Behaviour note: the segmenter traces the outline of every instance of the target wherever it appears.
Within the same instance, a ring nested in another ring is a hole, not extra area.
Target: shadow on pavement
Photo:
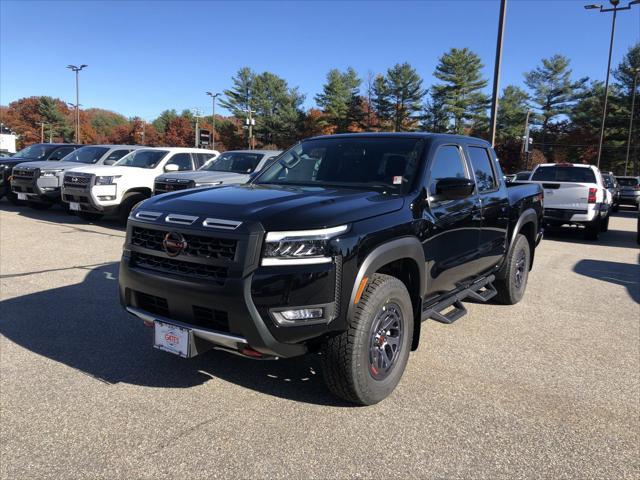
[[[349,406],[329,393],[321,379],[319,358],[315,355],[275,361],[256,361],[217,351],[211,351],[203,355],[186,360],[154,349],[152,345],[152,329],[144,327],[141,321],[123,311],[118,300],[117,263],[109,263],[95,268],[91,265],[68,268],[83,268],[90,271],[82,283],[43,291],[6,300],[0,303],[2,314],[0,333],[13,342],[38,354],[64,364],[109,384],[121,382],[150,387],[186,388],[202,384],[211,378],[217,378],[270,395],[297,401],[324,405]],[[48,272],[33,272],[34,275]]]
[[[640,265],[600,260],[584,259],[576,263],[573,269],[576,273],[592,278],[626,287],[629,295],[636,303],[640,303]]]
[[[577,227],[547,227],[545,230],[545,239],[551,241],[567,242],[588,245],[595,245],[611,247],[632,248],[637,248],[636,237],[636,231],[618,230],[610,229],[606,232],[601,233],[598,240],[588,240],[584,239],[584,230]]]
[[[46,210],[37,210],[32,208],[27,205],[14,205],[3,198],[0,202],[0,210],[18,213],[18,215],[38,221],[48,223],[59,224],[64,224],[73,228],[74,225],[95,225],[125,232],[124,226],[120,225],[115,217],[107,217],[96,222],[90,222],[80,218],[61,205],[57,204]]]

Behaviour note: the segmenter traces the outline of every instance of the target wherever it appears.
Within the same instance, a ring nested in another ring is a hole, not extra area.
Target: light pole
[[[500,11],[496,49],[496,54],[494,72],[491,112],[490,141],[492,146],[495,146],[498,103],[499,87],[499,81],[501,65],[503,38],[506,14],[506,6],[507,0],[501,0]]]
[[[632,101],[631,106],[629,127],[625,165],[624,175],[627,176],[627,171],[629,159],[633,127],[633,122],[635,106],[635,101],[637,86],[638,77],[640,77],[640,68],[636,68],[634,71],[634,79],[632,95]],[[637,171],[634,167],[634,173]]]
[[[80,130],[79,101],[79,72],[84,68],[89,65],[83,64],[79,66],[69,65],[65,67],[75,72],[76,82],[76,133],[75,138],[76,144],[80,144]]]
[[[214,93],[207,91],[206,94],[212,98],[212,126],[211,145],[211,149],[215,151],[215,106],[216,98],[221,95],[218,93]]]
[[[605,8],[600,4],[590,4],[583,7],[588,10],[597,9],[600,13],[613,12],[612,19],[612,24],[609,49],[607,71],[606,75],[604,101],[599,142],[597,161],[597,167],[600,167],[605,126],[608,102],[609,80],[611,65],[611,61],[614,38],[617,13],[619,11],[626,10],[630,10],[632,5],[640,3],[640,0],[634,0],[630,2],[624,7],[618,7],[620,0],[608,0],[613,7],[614,8]]]
[[[38,122],[37,124],[41,126],[41,143],[44,143],[44,126],[48,124],[44,122]]]

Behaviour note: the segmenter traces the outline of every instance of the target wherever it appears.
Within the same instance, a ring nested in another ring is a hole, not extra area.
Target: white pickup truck
[[[218,151],[188,148],[163,147],[159,148],[148,147],[136,150],[125,156],[112,166],[91,166],[76,168],[65,171],[62,189],[62,201],[69,203],[70,210],[75,211],[83,219],[94,221],[99,219],[106,214],[117,214],[121,221],[126,221],[129,213],[136,204],[152,195],[155,177],[165,172],[188,171],[196,169],[219,155]]]
[[[605,187],[601,174],[598,168],[592,165],[564,163],[538,165],[533,172],[528,183],[537,183],[541,185],[544,191],[544,222],[549,226],[555,227],[567,224],[574,225],[581,225],[585,227],[585,239],[596,240],[601,232],[608,231],[609,215],[612,200],[611,195]]]

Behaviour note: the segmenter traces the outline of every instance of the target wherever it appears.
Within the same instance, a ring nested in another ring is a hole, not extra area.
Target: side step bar
[[[486,302],[498,293],[492,283],[495,279],[495,275],[490,276],[480,280],[468,288],[457,293],[435,304],[430,305],[423,309],[422,320],[432,319],[445,324],[451,324],[466,314],[467,311],[462,301],[468,298],[481,302]],[[445,313],[441,313],[450,308],[454,307]]]

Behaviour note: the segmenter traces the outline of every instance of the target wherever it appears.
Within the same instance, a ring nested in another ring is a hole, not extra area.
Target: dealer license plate
[[[26,194],[22,193],[17,193],[17,196],[18,200],[27,200],[28,198]]]
[[[178,355],[184,358],[188,358],[189,352],[190,337],[191,333],[188,329],[177,326],[164,323],[159,321],[154,321],[154,347],[164,351]]]
[[[70,210],[75,211],[80,211],[80,207],[79,203],[75,202],[70,202],[70,207],[69,205]]]

